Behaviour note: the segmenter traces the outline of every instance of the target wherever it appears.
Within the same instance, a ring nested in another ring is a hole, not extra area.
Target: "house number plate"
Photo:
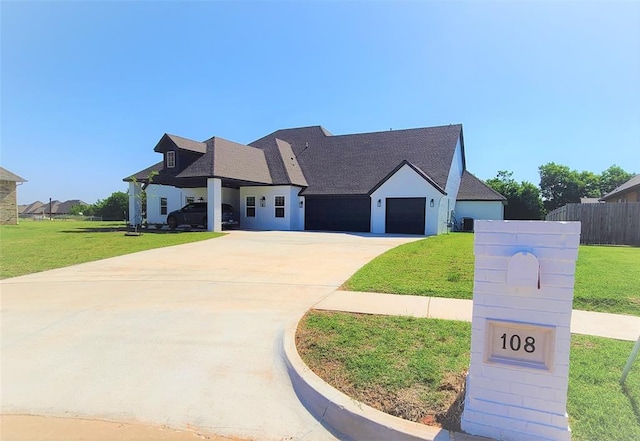
[[[527,368],[551,371],[555,344],[555,327],[525,323],[494,320],[487,320],[487,329],[485,341],[485,362],[505,364]]]

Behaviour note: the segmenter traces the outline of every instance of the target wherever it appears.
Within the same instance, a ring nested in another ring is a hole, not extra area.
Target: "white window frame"
[[[168,198],[164,197],[160,197],[159,199],[160,205],[160,215],[166,215],[168,212]]]
[[[176,164],[176,152],[174,151],[167,151],[166,154],[166,167],[169,168],[175,168]]]

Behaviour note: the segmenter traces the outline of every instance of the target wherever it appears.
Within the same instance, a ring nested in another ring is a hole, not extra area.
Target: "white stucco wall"
[[[438,234],[439,228],[439,212],[440,204],[443,194],[437,190],[421,176],[414,171],[409,165],[404,165],[371,195],[371,232],[376,233],[385,233],[386,203],[386,198],[419,197],[426,197],[426,211],[425,216],[426,222],[425,231],[425,235],[433,235]],[[430,207],[430,199],[434,199],[434,208]],[[381,207],[377,206],[377,200],[381,200]]]
[[[462,218],[467,217],[472,218],[475,220],[503,220],[504,216],[504,205],[499,201],[457,201],[455,207],[455,217],[459,226],[462,221]]]
[[[241,228],[263,230],[302,230],[304,227],[304,207],[300,208],[300,200],[305,199],[298,196],[301,187],[289,186],[256,186],[254,187],[242,187],[240,190],[240,222]],[[275,196],[285,196],[284,217],[280,218],[275,217]],[[253,196],[256,198],[255,217],[246,217],[246,196]],[[265,206],[261,207],[261,198],[265,197]]]
[[[178,188],[170,186],[151,184],[146,188],[147,198],[147,223],[166,223],[166,215],[160,215],[160,198],[164,197],[167,198],[167,213],[182,208],[187,202],[187,197],[193,197],[197,203],[201,197],[206,203],[207,199],[207,190],[205,187],[201,188]],[[231,205],[240,213],[240,191],[237,189],[222,187],[221,192],[221,203],[226,203]]]
[[[129,182],[128,186],[129,202],[128,206],[129,208],[129,225],[137,225],[142,224],[143,220],[142,211],[142,193],[141,184],[137,182]]]
[[[218,178],[207,178],[207,230],[218,232],[222,231],[222,189],[221,180]]]
[[[460,185],[462,175],[463,171],[463,164],[462,149],[460,139],[458,139],[450,168],[445,190],[448,196],[454,200],[457,196]]]

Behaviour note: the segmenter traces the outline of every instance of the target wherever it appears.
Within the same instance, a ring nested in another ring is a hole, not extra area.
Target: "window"
[[[166,215],[167,213],[167,198],[162,198],[161,196],[160,201],[160,214],[162,215]]]
[[[186,202],[184,203],[189,204],[190,204],[195,202],[195,198],[191,196],[187,196],[186,198]]]
[[[167,151],[166,154],[166,167],[169,168],[173,168],[176,166],[175,155],[175,151]]]
[[[255,204],[256,200],[255,196],[247,196],[246,199],[246,217],[255,217]]]
[[[276,196],[275,199],[275,217],[279,218],[283,218],[285,215],[285,197],[283,196]]]

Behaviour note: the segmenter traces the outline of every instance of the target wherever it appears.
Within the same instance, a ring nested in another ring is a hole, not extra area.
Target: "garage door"
[[[386,233],[407,234],[416,234],[425,235],[425,216],[426,198],[386,198]]]
[[[339,231],[360,232],[370,232],[370,217],[371,213],[370,200],[369,196],[359,197],[317,197],[307,196],[305,199],[305,230]]]

